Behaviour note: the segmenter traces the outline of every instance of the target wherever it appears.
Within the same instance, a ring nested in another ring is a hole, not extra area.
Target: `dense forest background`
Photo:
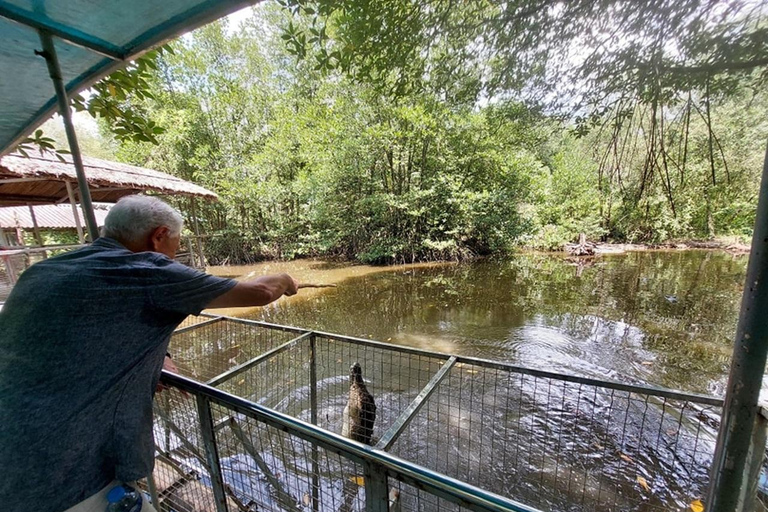
[[[202,185],[218,193],[221,201],[192,207],[184,199],[177,202],[188,217],[197,216],[210,262],[249,262],[267,258],[338,256],[369,263],[390,263],[503,254],[520,247],[557,248],[585,233],[592,240],[655,243],[678,239],[750,237],[768,132],[765,66],[747,66],[723,79],[709,71],[695,83],[665,82],[662,76],[630,91],[604,88],[600,104],[578,90],[594,87],[594,74],[559,75],[569,86],[551,84],[532,96],[530,80],[524,88],[501,87],[475,59],[461,54],[461,48],[477,48],[476,35],[439,36],[413,43],[422,65],[410,77],[375,74],[377,62],[353,62],[329,45],[344,43],[344,21],[327,1],[319,5],[261,4],[241,23],[220,21],[197,30],[148,57],[127,73],[142,84],[139,92],[103,86],[100,95],[144,121],[144,136],[101,116],[102,136],[117,138],[108,144],[85,140],[86,153],[161,170]],[[764,27],[757,25],[758,44],[764,52]],[[482,62],[497,62],[501,57],[490,50]],[[538,82],[556,79],[550,72],[539,75]],[[383,61],[391,70],[408,63]],[[492,22],[477,30],[492,30]]]

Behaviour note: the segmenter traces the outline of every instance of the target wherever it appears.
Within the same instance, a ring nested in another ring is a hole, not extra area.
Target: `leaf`
[[[645,491],[651,491],[650,487],[645,478],[641,476],[637,476],[637,481]]]
[[[703,512],[704,510],[704,506],[701,500],[697,499],[697,500],[692,501],[690,505],[690,509],[694,512]]]
[[[625,461],[631,463],[635,461],[629,456],[623,453],[620,453],[620,458]]]
[[[355,477],[350,477],[350,481],[354,483],[358,486],[364,486],[364,477],[362,476],[353,476]]]

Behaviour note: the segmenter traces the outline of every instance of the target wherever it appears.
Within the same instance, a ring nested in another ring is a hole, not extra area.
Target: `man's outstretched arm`
[[[279,274],[264,276],[249,281],[239,282],[232,288],[207,304],[205,308],[215,308],[261,306],[269,304],[284,295],[289,296],[297,294],[297,282],[287,274]]]

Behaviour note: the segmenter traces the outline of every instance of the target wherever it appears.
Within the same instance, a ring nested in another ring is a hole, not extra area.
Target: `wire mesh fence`
[[[154,434],[156,450],[156,462],[153,474],[159,505],[159,511],[200,512],[216,511],[216,506],[211,486],[211,473],[202,438],[200,420],[194,397],[177,389],[171,388],[160,393],[155,400],[155,415]]]
[[[260,325],[217,318],[196,317],[195,323],[187,324],[186,328],[180,327],[174,335],[169,350],[180,373],[200,381],[205,382],[255,357],[272,349],[296,336],[296,334],[291,332],[266,328]]]
[[[324,333],[316,333],[240,320],[201,317],[181,327],[170,344],[181,373],[225,392],[339,435],[353,418],[345,408],[351,404],[350,366],[359,363],[366,388],[376,402],[376,417],[370,444],[401,459],[528,506],[545,510],[686,510],[705,495],[722,404],[718,399],[558,375],[468,358],[460,358]],[[211,409],[228,510],[266,510],[351,512],[367,509],[362,462],[218,404]],[[163,510],[216,510],[195,401],[175,391],[158,397],[155,432],[158,449],[158,469],[168,478],[186,478],[198,482],[199,508],[177,508],[170,496],[180,503],[186,497],[171,489],[167,502],[160,497]],[[397,474],[389,473],[390,481],[384,484],[388,510],[456,510],[467,505],[397,479]]]
[[[716,439],[719,407],[542,376],[524,374],[504,369],[457,363],[439,385],[431,398],[390,449],[392,453],[453,477],[543,509],[562,510],[686,510],[693,501],[702,499],[708,483],[708,473]]]

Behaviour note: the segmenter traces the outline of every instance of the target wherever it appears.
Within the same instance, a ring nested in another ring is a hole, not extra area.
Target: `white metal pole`
[[[39,33],[43,51],[38,53],[45,58],[56,93],[60,113],[63,119],[72,157],[76,170],[78,181],[81,205],[85,218],[91,241],[96,240],[99,235],[89,189],[83,167],[82,158],[72,120],[69,101],[66,93],[66,89],[63,81],[52,37],[49,33],[40,29]]]

